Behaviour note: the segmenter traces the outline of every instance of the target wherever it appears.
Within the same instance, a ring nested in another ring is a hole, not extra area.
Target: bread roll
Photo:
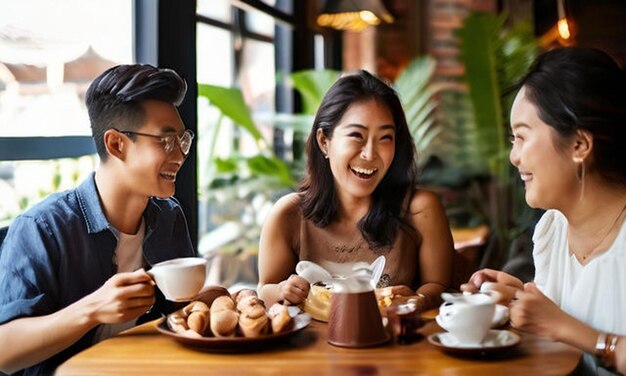
[[[208,306],[203,302],[199,301],[193,301],[183,308],[183,313],[187,316],[188,316],[193,312],[205,312],[208,314],[210,310]]]
[[[238,314],[234,311],[226,310],[216,312],[212,311],[210,317],[210,328],[212,333],[217,337],[233,337],[238,324]]]
[[[262,307],[264,311],[265,309],[265,305],[263,301],[259,299],[256,295],[249,295],[239,299],[237,305],[237,310],[240,312],[246,312],[247,310],[255,308],[257,306],[258,306]]]
[[[264,306],[258,303],[257,305],[249,307],[240,313],[239,320],[239,327],[244,337],[257,337],[268,333],[270,328],[269,323],[269,319],[266,313]]]
[[[191,312],[187,319],[187,324],[190,329],[203,336],[210,335],[210,315],[208,311],[195,311]]]
[[[190,329],[189,329],[180,334],[182,334],[187,337],[192,338],[202,338],[204,337],[200,334]]]
[[[288,330],[292,328],[294,323],[293,318],[289,314],[287,306],[277,303],[276,303],[269,308],[268,314],[271,320],[271,327],[273,333],[280,333]]]
[[[233,296],[233,300],[237,303],[239,303],[242,299],[246,297],[251,296],[257,297],[258,296],[256,291],[251,289],[244,289],[237,291]]]
[[[210,328],[213,334],[217,337],[227,337],[234,336],[237,325],[239,320],[239,316],[235,309],[235,304],[230,296],[220,296],[213,301],[210,310]]]
[[[180,312],[175,312],[167,316],[167,324],[170,329],[176,333],[182,334],[189,329],[185,315],[184,317]]]
[[[210,310],[212,311],[214,310],[219,311],[226,310],[230,310],[234,311],[235,309],[235,304],[233,300],[230,296],[220,296],[215,299],[211,305]]]

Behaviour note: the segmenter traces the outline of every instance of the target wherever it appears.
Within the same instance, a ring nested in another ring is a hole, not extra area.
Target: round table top
[[[255,351],[249,351],[244,345],[239,353],[218,353],[184,345],[157,331],[156,322],[149,322],[106,340],[74,356],[57,369],[56,375],[117,375],[162,374],[191,375],[210,373],[215,374],[285,375],[292,374],[305,375],[368,374],[372,375],[425,374],[465,375],[504,374],[508,375],[521,374],[564,375],[572,371],[578,363],[581,352],[571,346],[524,333],[518,333],[521,338],[520,344],[505,352],[488,355],[455,355],[444,352],[427,341],[427,336],[443,331],[433,320],[428,320],[420,330],[421,338],[410,345],[401,345],[392,341],[382,346],[372,348],[356,349],[336,347],[327,343],[327,324],[313,320],[307,328]]]

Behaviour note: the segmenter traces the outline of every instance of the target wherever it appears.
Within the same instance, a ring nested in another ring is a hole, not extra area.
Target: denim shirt
[[[0,259],[0,324],[23,317],[48,315],[64,308],[98,289],[117,272],[114,256],[118,232],[108,221],[103,212],[93,174],[75,189],[52,195],[23,214],[15,218],[2,245]],[[143,247],[144,263],[150,266],[158,262],[174,258],[195,256],[184,215],[178,203],[172,198],[165,199],[151,198],[143,214],[146,226]],[[51,374],[56,366],[78,352],[92,345],[97,328],[94,328],[69,348],[43,362],[24,370],[21,374]],[[157,306],[163,305],[161,294],[157,294]]]

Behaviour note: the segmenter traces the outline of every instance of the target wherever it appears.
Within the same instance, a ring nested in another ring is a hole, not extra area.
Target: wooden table
[[[57,369],[56,375],[196,375],[203,374],[226,375],[398,375],[416,374],[475,375],[566,375],[574,369],[582,353],[568,345],[549,341],[533,335],[523,334],[520,345],[500,357],[480,358],[464,358],[448,355],[440,351],[424,339],[410,345],[399,345],[391,343],[383,347],[364,349],[348,349],[335,347],[327,343],[327,324],[313,321],[308,327],[293,336],[263,352],[232,354],[211,353],[184,346],[157,331],[155,322],[147,323],[104,341],[74,356]],[[420,330],[425,336],[442,330],[432,319]]]

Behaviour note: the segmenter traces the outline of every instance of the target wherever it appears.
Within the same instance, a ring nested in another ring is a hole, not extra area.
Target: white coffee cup
[[[495,310],[495,301],[493,296],[479,293],[477,294],[467,295],[460,299],[443,303],[439,310],[439,314],[436,319],[437,323],[451,334],[463,345],[479,346],[490,330]]]
[[[148,272],[152,277],[158,287],[167,299],[173,301],[190,301],[201,291],[205,284],[207,272],[207,262],[205,259],[196,257],[188,257],[169,260],[154,265]]]

